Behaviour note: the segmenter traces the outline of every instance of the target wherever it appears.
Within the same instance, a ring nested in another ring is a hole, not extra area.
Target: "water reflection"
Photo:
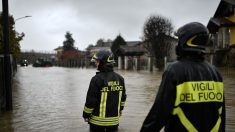
[[[94,75],[96,71],[95,69],[74,69],[55,67],[43,68],[23,67],[19,67],[18,72],[14,78],[13,97],[13,112],[0,113],[0,131],[13,132],[26,132],[24,131],[37,132],[53,131],[62,132],[88,132],[89,130],[88,126],[81,117],[85,100],[86,94],[90,79]],[[143,71],[142,72],[120,71],[116,71],[125,77],[126,87],[128,97],[124,111],[120,121],[120,132],[135,132],[139,131],[143,121],[151,106],[156,95],[161,78],[162,73],[151,73]],[[233,88],[235,84],[235,76],[228,76],[224,75],[227,109],[227,131],[235,131],[235,98],[234,96],[235,92]]]
[[[230,132],[235,131],[235,88],[234,90],[235,82],[235,70],[234,68],[232,73],[231,71],[228,76],[227,73],[228,75],[228,71],[222,70],[221,70],[223,74],[225,86],[223,87],[225,87],[226,107],[226,124],[227,126],[226,131]]]

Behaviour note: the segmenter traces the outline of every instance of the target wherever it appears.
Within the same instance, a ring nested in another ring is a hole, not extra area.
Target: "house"
[[[61,57],[63,53],[63,48],[64,47],[60,46],[55,49],[53,50],[56,51],[56,62],[57,60],[58,62]]]
[[[119,59],[117,63],[115,63],[119,65],[119,69],[123,69],[125,66],[125,69],[130,69],[134,64],[130,62],[134,61],[134,57],[135,57],[135,61],[139,55],[140,56],[144,54],[144,50],[138,45],[142,42],[138,41],[128,41],[127,40],[126,45],[119,46],[121,47],[117,50],[117,52],[119,55]],[[88,53],[89,51],[89,55],[87,57],[88,59],[86,60],[90,60],[94,54],[95,53],[100,50],[106,50],[111,51],[111,47],[112,43],[111,41],[109,42],[105,42],[101,45],[98,45],[90,47]]]
[[[126,41],[126,45],[121,45],[117,50],[118,60],[116,63],[118,67],[118,69],[126,69],[124,70],[131,69],[139,70],[142,69],[147,69],[151,71],[153,63],[153,59],[154,59],[146,49],[144,45],[145,45],[145,43],[141,41]],[[176,60],[175,47],[177,44],[177,39],[173,38],[175,37],[167,36],[167,42],[165,42],[170,44],[169,48],[169,52],[167,56],[167,61],[171,61],[169,62]],[[91,46],[88,51],[89,53],[87,56],[87,60],[89,60],[92,58],[93,54],[97,52],[99,50],[107,50],[111,51],[111,48],[112,42],[106,42],[100,46]]]
[[[209,31],[211,34],[213,42],[213,48],[212,53],[215,53],[214,60],[213,58],[214,63],[218,65],[222,65],[229,62],[228,57],[229,52],[233,51],[235,47],[235,0],[221,0],[216,10],[214,15],[209,21],[207,27],[209,30]]]
[[[80,51],[77,49],[73,49],[65,51],[64,51],[62,46],[57,47],[59,48],[54,49],[56,52],[56,57],[57,55],[56,60],[59,61],[69,59],[76,59],[80,57],[81,55],[81,51]]]
[[[142,42],[138,41],[128,41],[127,40],[126,45],[121,45],[119,49],[117,50],[117,54],[119,54],[119,56],[126,56],[124,55],[129,56],[139,56],[144,54],[144,52],[145,52],[143,48],[139,46]]]
[[[101,45],[98,45],[90,47],[89,51],[90,53],[90,55],[92,55],[98,51],[101,50],[106,50],[111,51],[111,48],[110,48],[112,44],[112,42],[105,42]]]
[[[117,49],[118,59],[118,69],[126,69],[124,70],[131,69],[135,69],[139,70],[140,68],[141,59],[140,56],[144,55],[146,51],[145,49],[144,51],[144,48],[140,46],[142,42],[140,41],[128,41],[127,40],[126,45],[122,45]]]
[[[60,66],[73,67],[79,67],[85,65],[85,62],[84,64],[82,57],[83,59],[84,54],[83,52],[79,50],[74,48],[69,50],[64,51],[62,46],[57,47],[59,48],[54,49],[56,52],[56,65]]]

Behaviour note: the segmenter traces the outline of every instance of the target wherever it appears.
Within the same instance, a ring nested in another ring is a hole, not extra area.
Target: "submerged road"
[[[59,67],[35,68],[30,66],[28,67],[18,67],[18,71],[14,77],[13,94],[13,112],[8,112],[0,113],[0,132],[49,132],[89,132],[89,125],[83,121],[82,114],[83,109],[86,97],[87,88],[88,88],[91,77],[95,75],[96,69],[90,69],[66,68]],[[162,72],[157,72],[151,73],[147,71],[142,71],[138,72],[134,71],[116,71],[125,78],[127,94],[128,98],[120,122],[119,132],[139,132],[141,125],[154,101],[161,79]],[[231,132],[235,130],[235,75],[231,76],[224,75],[225,90],[227,109],[227,131]]]

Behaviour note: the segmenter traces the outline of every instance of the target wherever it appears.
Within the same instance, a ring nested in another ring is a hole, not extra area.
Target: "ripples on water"
[[[0,132],[23,132],[27,131],[32,132],[43,132],[47,131],[60,132],[89,132],[89,126],[82,120],[82,113],[86,96],[87,89],[91,78],[95,74],[96,70],[94,69],[86,69],[64,68],[57,67],[43,68],[23,67],[19,67],[18,71],[14,79],[13,94],[13,111],[11,112],[0,113]],[[124,110],[120,122],[119,132],[138,132],[155,98],[161,78],[162,73],[160,72],[150,73],[146,71],[137,72],[127,71],[116,71],[119,73],[125,78],[127,94],[128,96],[125,109]],[[227,129],[230,131],[234,131],[235,121],[234,117],[235,113],[234,91],[233,87],[235,82],[234,76],[225,76],[224,82],[225,81],[227,108]]]
[[[227,128],[226,126],[226,131],[230,132],[235,131],[235,88],[234,90],[235,84],[235,69],[230,69],[230,71],[227,70],[229,69],[220,69],[221,72],[224,80],[225,93],[226,109],[226,122]]]

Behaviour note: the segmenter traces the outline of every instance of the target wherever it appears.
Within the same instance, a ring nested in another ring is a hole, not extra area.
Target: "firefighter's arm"
[[[151,109],[143,123],[142,127],[140,131],[143,132],[152,132],[159,131],[164,127],[168,120],[171,114],[171,112],[174,106],[175,94],[175,86],[173,76],[174,74],[168,71],[165,71],[163,75],[161,84],[160,85],[155,101]]]
[[[124,78],[123,80],[123,88],[121,101],[120,108],[121,111],[124,109],[125,103],[127,97],[126,92]]]
[[[87,93],[86,100],[83,112],[83,117],[85,120],[86,122],[87,120],[90,116],[93,111],[98,100],[97,98],[97,94],[98,90],[95,86],[96,85],[95,78],[93,77],[90,82],[90,83]]]

